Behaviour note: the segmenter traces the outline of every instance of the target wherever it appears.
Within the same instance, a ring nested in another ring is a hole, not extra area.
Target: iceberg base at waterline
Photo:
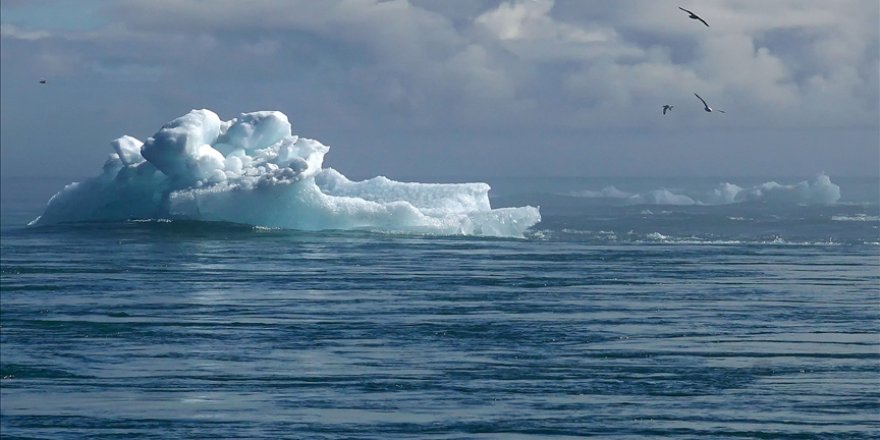
[[[526,230],[541,221],[539,210],[532,206],[492,209],[488,197],[489,185],[482,183],[443,184],[398,182],[381,176],[362,181],[351,181],[333,168],[322,168],[323,158],[330,148],[317,141],[293,135],[287,116],[277,110],[247,113],[225,122],[210,110],[194,110],[169,122],[144,142],[130,136],[124,136],[112,142],[114,151],[105,163],[101,174],[81,182],[71,183],[50,199],[44,213],[29,224],[42,225],[68,222],[117,221],[132,219],[177,219],[231,222],[266,227],[305,230],[337,230],[360,229],[397,233],[522,237]]]

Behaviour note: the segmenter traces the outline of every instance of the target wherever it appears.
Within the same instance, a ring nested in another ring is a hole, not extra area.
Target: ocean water
[[[26,227],[65,180],[3,178],[0,223],[0,435],[4,438],[78,439],[85,438],[585,438],[786,439],[877,438],[880,427],[880,200],[878,179],[831,178],[841,189],[841,200],[829,206],[768,201],[722,205],[631,204],[619,199],[582,196],[609,186],[632,194],[662,188],[696,196],[727,180],[744,187],[772,180],[794,184],[797,179],[490,179],[493,206],[540,205],[543,219],[525,239],[413,236],[360,231],[302,232],[213,223],[153,221]]]

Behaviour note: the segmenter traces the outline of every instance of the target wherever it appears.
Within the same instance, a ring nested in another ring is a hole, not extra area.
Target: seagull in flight
[[[693,19],[698,20],[703,23],[706,27],[709,27],[708,23],[703,19],[690,10],[680,7],[678,8],[688,13],[689,14],[689,18]]]
[[[698,95],[699,94],[694,93],[695,96],[702,102],[704,106],[704,110],[707,112],[711,112],[716,111],[722,113],[727,113],[723,110],[714,110],[710,107],[708,105],[705,100]]]
[[[663,105],[662,108],[662,114],[664,115],[668,112],[666,111],[671,111],[674,107],[673,105]]]

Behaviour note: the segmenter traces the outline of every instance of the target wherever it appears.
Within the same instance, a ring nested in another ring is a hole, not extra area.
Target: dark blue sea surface
[[[540,205],[543,219],[525,239],[418,236],[359,231],[301,232],[231,224],[157,220],[26,227],[65,181],[4,178],[0,239],[0,434],[4,438],[78,439],[85,438],[583,438],[788,439],[877,438],[880,427],[880,217],[877,179],[834,179],[843,197],[832,206],[761,202],[720,205],[653,205],[575,196],[610,185],[632,193],[667,187],[695,194],[726,180],[497,179],[493,181],[492,206]]]

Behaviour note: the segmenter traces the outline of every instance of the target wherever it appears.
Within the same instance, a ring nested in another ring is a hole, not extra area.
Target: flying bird
[[[671,111],[674,107],[673,105],[663,105],[662,108],[662,114],[664,115],[668,112],[666,111]]]
[[[689,18],[693,19],[698,20],[703,23],[706,27],[709,27],[708,23],[703,19],[691,11],[681,7],[678,8],[688,13],[689,14]]]
[[[46,84],[47,82],[47,80],[43,79],[39,80],[39,83],[42,84]]]
[[[723,110],[714,110],[709,106],[708,105],[705,100],[698,95],[699,94],[694,93],[697,98],[702,102],[704,106],[704,110],[707,112],[711,112],[716,111],[722,113],[727,113]]]

